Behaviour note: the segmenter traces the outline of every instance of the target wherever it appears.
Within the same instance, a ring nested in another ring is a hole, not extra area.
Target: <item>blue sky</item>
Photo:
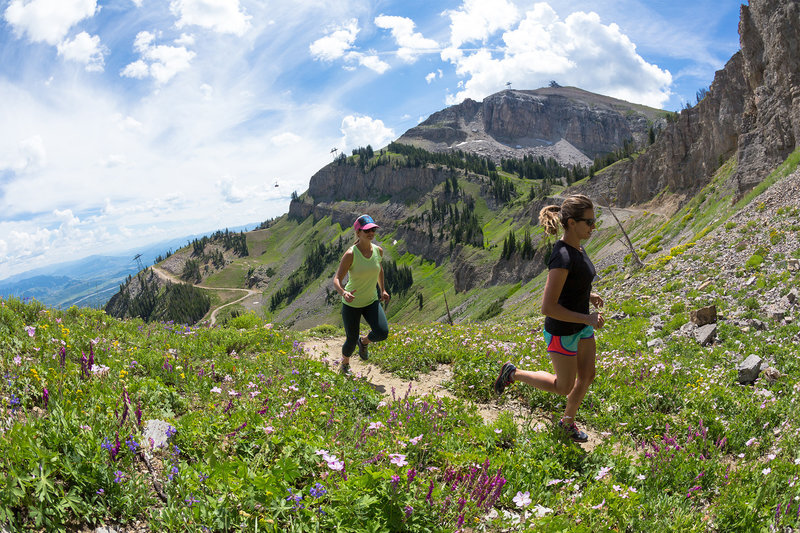
[[[434,112],[468,98],[479,100],[506,87],[535,90],[551,81],[674,111],[695,100],[696,90],[709,86],[715,73],[739,48],[737,28],[740,2],[727,0],[571,0],[543,2],[507,0],[383,1],[333,0],[0,0],[0,237],[0,279],[33,268],[98,253],[109,253],[167,239],[265,220],[286,213],[292,191],[303,192],[311,175],[331,160],[331,148],[348,152],[361,145],[383,146]]]

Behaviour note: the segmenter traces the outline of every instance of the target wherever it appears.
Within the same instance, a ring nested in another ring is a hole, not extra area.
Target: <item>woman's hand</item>
[[[390,296],[387,291],[383,290],[380,299],[382,301],[388,303],[391,297]]]
[[[604,302],[601,296],[596,293],[591,293],[589,300],[592,305],[597,308],[602,308],[604,304]]]
[[[349,303],[351,303],[354,299],[355,298],[354,293],[356,291],[351,292],[347,291],[344,291],[342,295],[345,301]]]
[[[601,329],[603,326],[605,321],[603,316],[600,312],[595,312],[588,315],[588,320],[586,324],[591,326],[595,329]]]

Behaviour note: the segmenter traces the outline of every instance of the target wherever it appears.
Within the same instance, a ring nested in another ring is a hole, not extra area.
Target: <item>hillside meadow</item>
[[[597,376],[577,417],[591,437],[588,445],[576,445],[542,421],[559,414],[565,400],[515,383],[498,399],[490,388],[504,360],[530,370],[551,367],[541,338],[542,320],[537,309],[542,278],[462,296],[458,306],[473,301],[472,317],[499,300],[495,314],[451,326],[418,316],[418,326],[393,316],[389,340],[370,348],[371,363],[402,378],[423,380],[440,365],[448,365],[450,380],[444,384],[454,398],[417,397],[399,389],[382,392],[365,377],[338,375],[333,358],[310,357],[303,346],[318,335],[342,334],[332,324],[294,332],[247,311],[215,327],[119,320],[93,309],[54,310],[34,301],[0,300],[0,531],[91,531],[103,524],[121,531],[340,531],[349,532],[598,531],[783,531],[800,529],[800,418],[800,333],[797,288],[800,284],[800,214],[796,153],[761,186],[736,202],[725,185],[733,165],[723,165],[710,185],[669,219],[644,213],[627,224],[645,267],[633,271],[628,255],[602,269],[596,287],[606,300],[607,325],[597,334]],[[712,343],[700,343],[689,320],[693,310],[716,306],[716,332]],[[754,383],[740,384],[737,365],[750,355],[762,358],[765,369]],[[586,246],[593,257],[616,238],[608,224]],[[504,409],[499,417],[485,422],[476,407],[492,403]],[[167,430],[151,442],[155,424]]]
[[[0,301],[2,340],[0,521],[12,530],[78,530],[103,523],[159,531],[646,531],[767,531],[799,526],[800,506],[797,400],[800,391],[796,324],[770,324],[770,340],[721,324],[723,341],[704,349],[692,337],[674,337],[659,349],[647,349],[645,332],[654,313],[675,314],[674,324],[685,322],[688,309],[673,305],[665,310],[653,291],[653,297],[608,302],[609,325],[598,335],[598,373],[578,418],[598,441],[589,451],[534,422],[534,413],[558,413],[564,400],[515,384],[501,399],[491,398],[490,387],[502,362],[508,359],[525,368],[548,368],[538,320],[516,324],[396,327],[388,341],[371,349],[374,364],[407,377],[420,377],[439,364],[452,364],[452,380],[447,385],[458,400],[412,397],[399,390],[382,397],[365,378],[340,376],[326,364],[305,356],[302,342],[315,332],[281,332],[251,314],[232,319],[225,328],[197,328],[110,318],[101,311],[73,308],[62,312],[18,300]],[[730,350],[740,353],[771,353],[783,374],[776,381],[739,386]],[[510,401],[528,423],[516,424],[510,409],[489,425],[478,416],[473,402]],[[142,434],[150,419],[169,423],[167,444],[153,450]]]

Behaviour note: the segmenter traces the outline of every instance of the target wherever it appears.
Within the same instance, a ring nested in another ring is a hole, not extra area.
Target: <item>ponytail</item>
[[[544,228],[547,235],[555,235],[558,233],[559,225],[566,229],[569,218],[580,218],[585,210],[594,208],[592,201],[586,196],[581,194],[577,194],[566,197],[561,206],[552,205],[542,208],[539,214],[539,222]]]
[[[543,226],[546,234],[551,235],[557,235],[560,226],[562,225],[560,216],[561,208],[555,205],[550,205],[541,209],[539,215],[539,224]]]

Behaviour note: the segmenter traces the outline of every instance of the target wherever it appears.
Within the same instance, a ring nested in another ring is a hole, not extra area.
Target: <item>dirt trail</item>
[[[355,354],[350,360],[352,372],[358,376],[364,376],[374,388],[388,398],[392,398],[392,389],[398,397],[403,397],[410,388],[410,395],[419,396],[431,394],[439,398],[454,398],[456,397],[443,386],[453,375],[449,365],[442,364],[435,370],[427,374],[420,375],[418,380],[404,380],[382,370],[374,364],[363,361]],[[501,406],[495,403],[473,403],[486,424],[495,422],[502,411],[507,410],[512,412],[517,426],[521,429],[530,427],[537,431],[548,431],[552,423],[551,416],[531,411],[516,401],[510,401]],[[344,337],[312,338],[302,343],[304,351],[312,358],[326,362],[333,368],[337,368],[341,357],[341,347],[344,341]],[[589,441],[580,445],[585,451],[592,451],[602,440],[602,436],[588,428],[583,428],[589,436]]]
[[[226,307],[240,302],[251,296],[259,295],[260,291],[248,289],[236,288],[227,288],[209,287],[197,284],[193,284],[194,287],[207,290],[228,291],[245,292],[244,296],[236,300],[224,304],[211,310],[209,326],[215,325],[217,314]],[[185,283],[185,281],[181,280],[170,273],[158,267],[153,266],[152,269],[157,276],[163,280],[172,283]]]

